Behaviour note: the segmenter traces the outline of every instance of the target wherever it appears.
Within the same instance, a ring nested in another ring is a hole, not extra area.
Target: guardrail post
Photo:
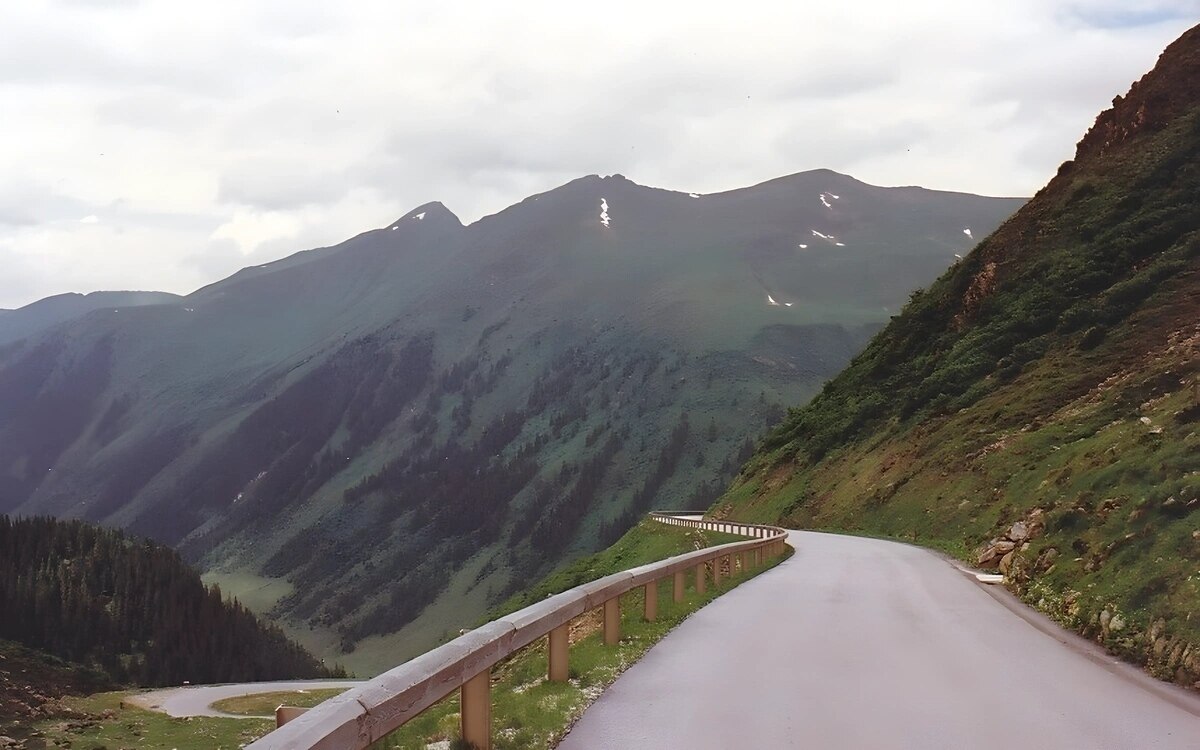
[[[548,637],[548,679],[552,682],[566,682],[569,677],[569,623],[552,629]]]
[[[276,729],[298,717],[309,710],[308,708],[295,707],[285,705],[281,705],[276,708],[275,714],[276,724]]]
[[[490,667],[464,683],[461,688],[461,732],[464,741],[479,750],[491,750],[491,711],[490,688]]]
[[[695,586],[697,593],[701,594],[705,593],[706,579],[705,563],[699,563],[695,569]]]
[[[644,619],[648,622],[656,621],[658,608],[658,580],[646,584],[644,588],[645,599],[644,610]]]
[[[616,645],[620,639],[620,610],[619,597],[614,597],[604,602],[603,609],[603,638],[605,645]]]
[[[673,601],[676,603],[683,602],[685,591],[685,573],[682,571],[678,571],[674,573],[673,580]]]

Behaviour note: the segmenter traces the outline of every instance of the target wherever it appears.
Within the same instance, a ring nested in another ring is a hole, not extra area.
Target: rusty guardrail
[[[565,681],[568,676],[570,621],[589,611],[603,607],[603,641],[614,646],[620,639],[620,596],[642,586],[645,590],[644,618],[654,620],[657,616],[659,580],[672,579],[674,602],[683,601],[687,573],[693,570],[697,592],[704,593],[709,575],[718,584],[725,566],[732,577],[739,563],[744,573],[785,551],[786,531],[774,526],[702,520],[702,512],[657,512],[649,514],[661,523],[745,535],[750,539],[698,550],[607,576],[561,593],[477,628],[439,647],[414,658],[289,720],[271,733],[247,746],[245,750],[362,750],[392,732],[456,690],[461,690],[461,736],[480,750],[491,749],[491,717],[490,675],[493,664],[543,637],[548,637],[548,680]]]

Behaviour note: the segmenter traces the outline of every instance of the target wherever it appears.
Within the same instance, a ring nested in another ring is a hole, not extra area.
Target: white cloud
[[[1163,47],[1200,16],[1200,0],[1149,0],[1136,6],[1109,0],[912,1],[901,6],[876,0],[847,4],[745,2],[734,13],[717,3],[659,4],[613,0],[605,9],[620,25],[597,24],[587,7],[562,2],[409,4],[378,0],[333,4],[318,0],[218,0],[190,5],[130,0],[34,0],[0,5],[0,100],[4,101],[5,140],[0,147],[0,249],[23,258],[0,273],[0,307],[63,291],[140,285],[184,293],[243,263],[344,238],[392,220],[427,200],[440,199],[467,221],[586,173],[621,173],[646,184],[705,194],[807,169],[829,167],[878,184],[911,184],[992,194],[1031,194],[1053,174],[1100,109],[1150,67]]]

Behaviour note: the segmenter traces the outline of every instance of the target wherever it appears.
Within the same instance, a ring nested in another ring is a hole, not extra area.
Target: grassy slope
[[[744,540],[740,535],[671,526],[645,519],[608,548],[558,569],[531,587],[515,595],[489,613],[487,620],[498,618],[553,595],[617,572],[705,547]]]
[[[904,311],[808,408],[795,411],[744,470],[717,508],[740,518],[781,520],[791,524],[886,535],[938,546],[974,562],[982,547],[1040,508],[1046,525],[1015,555],[1007,582],[1027,601],[1165,678],[1191,685],[1199,679],[1200,642],[1200,503],[1200,439],[1197,435],[1200,289],[1200,210],[1195,201],[1200,192],[1200,109],[1195,98],[1170,101],[1174,114],[1160,129],[1086,150],[1021,212],[923,294],[916,295]],[[1163,58],[1189,75],[1146,77],[1139,92],[1150,104],[1164,79],[1180,92],[1182,81],[1195,81],[1200,40],[1193,32]],[[1134,113],[1119,105],[1101,121],[1128,130]]]

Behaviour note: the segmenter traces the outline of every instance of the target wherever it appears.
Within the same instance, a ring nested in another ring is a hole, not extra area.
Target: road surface
[[[931,552],[893,542],[808,532],[790,532],[796,554],[775,569],[736,588],[694,614],[607,689],[559,745],[560,750],[647,748],[729,749],[734,748],[962,749],[1061,748],[1075,750],[1200,749],[1200,696],[1157,681],[1107,655],[1026,608],[1000,588],[986,586]]]
[[[353,687],[363,683],[357,680],[332,680],[328,681],[287,681],[182,687],[157,690],[131,696],[125,700],[143,708],[160,711],[174,717],[204,716],[238,718],[261,718],[230,714],[215,710],[210,707],[212,703],[228,698],[273,692],[323,689],[341,687]]]

